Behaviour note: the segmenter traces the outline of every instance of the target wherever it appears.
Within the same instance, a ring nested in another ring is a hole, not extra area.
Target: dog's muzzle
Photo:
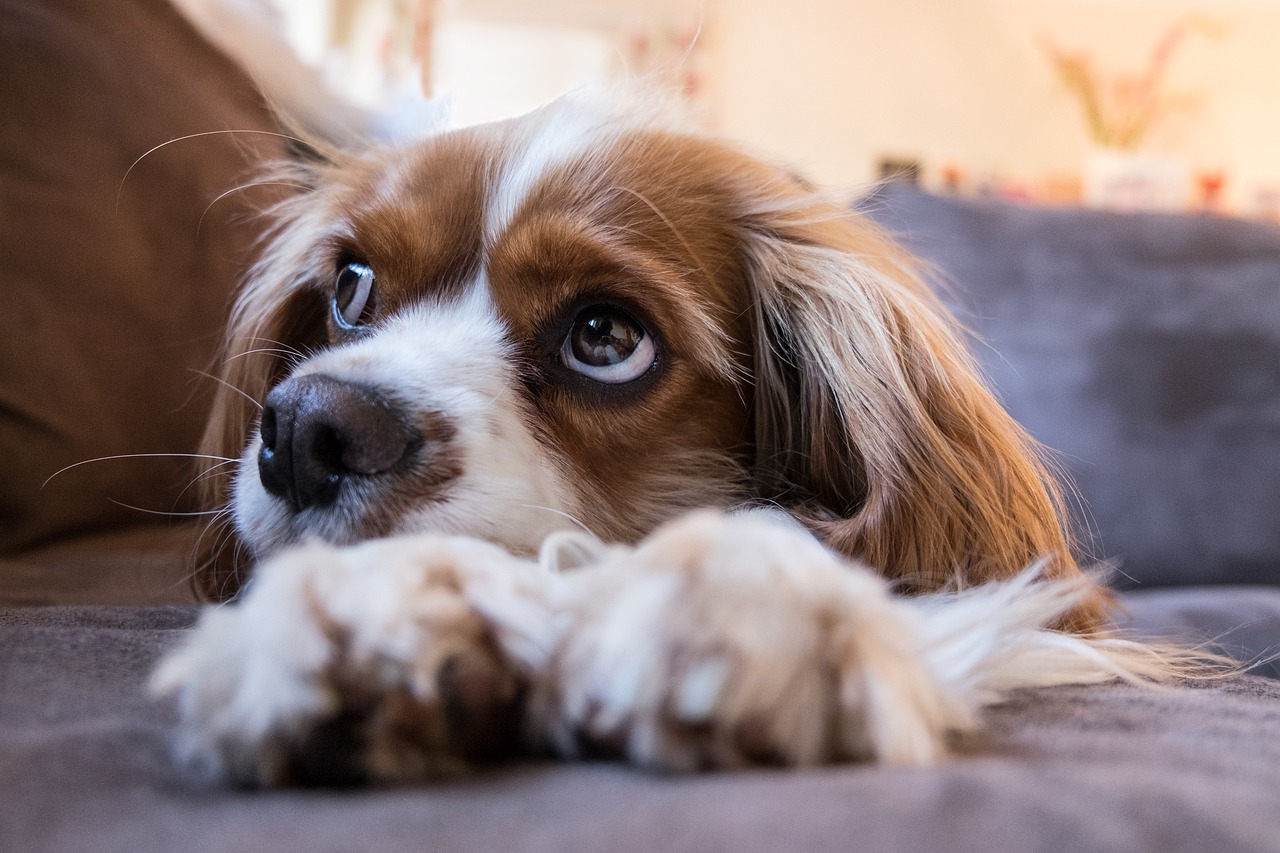
[[[372,478],[404,467],[422,442],[422,436],[404,419],[400,409],[377,390],[324,375],[309,375],[287,379],[270,392],[265,402],[260,425],[261,445],[258,456],[259,477],[267,492],[289,502],[295,511],[330,506],[336,501],[345,482]]]

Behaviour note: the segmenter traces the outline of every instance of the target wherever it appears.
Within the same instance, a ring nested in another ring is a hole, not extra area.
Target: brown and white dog
[[[1108,597],[1073,562],[1057,491],[1033,444],[981,383],[953,325],[907,255],[872,225],[780,170],[670,123],[657,111],[583,93],[518,119],[433,135],[405,145],[326,151],[288,174],[300,191],[277,209],[275,230],[235,309],[207,452],[239,461],[210,497],[226,516],[198,582],[209,598],[237,600],[211,610],[155,676],[157,691],[179,695],[189,749],[235,779],[262,782],[419,779],[530,747],[566,756],[607,753],[668,770],[862,759],[922,763],[943,755],[946,734],[974,727],[978,710],[1017,687],[1163,676],[1170,666],[1143,646],[1101,635]]]

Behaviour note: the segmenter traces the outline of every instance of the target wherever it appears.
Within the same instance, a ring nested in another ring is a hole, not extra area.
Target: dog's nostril
[[[259,430],[261,440],[264,448],[274,449],[276,442],[277,435],[276,428],[276,416],[275,407],[268,405],[263,409],[260,421]]]
[[[302,505],[328,506],[336,500],[340,490],[343,474],[355,473],[343,464],[344,443],[335,429],[321,425],[315,432],[308,455],[302,464],[318,466],[318,470],[304,475],[304,479],[310,481],[302,483],[299,492],[306,495]]]
[[[311,458],[327,469],[335,472],[343,470],[344,443],[336,430],[326,425],[322,425],[315,431],[309,452]]]
[[[392,405],[376,391],[320,374],[287,380],[269,394],[260,426],[262,441],[258,461],[261,483],[269,493],[289,501],[296,510],[329,506],[338,499],[345,480],[382,474],[396,467],[421,441]]]

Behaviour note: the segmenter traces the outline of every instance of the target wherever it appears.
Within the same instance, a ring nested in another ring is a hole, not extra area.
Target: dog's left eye
[[[609,306],[595,306],[579,312],[561,348],[561,358],[566,367],[597,381],[609,384],[618,384],[632,381],[647,372],[654,362],[656,354],[653,338],[637,320],[620,309]]]
[[[375,302],[375,276],[370,267],[362,263],[351,262],[340,268],[336,279],[333,300],[333,312],[335,320],[341,328],[352,329],[360,328],[371,321]]]

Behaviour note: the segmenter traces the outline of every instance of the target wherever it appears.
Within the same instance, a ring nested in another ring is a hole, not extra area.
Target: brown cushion
[[[4,280],[0,316],[0,553],[85,531],[153,520],[121,503],[162,511],[191,508],[191,460],[152,458],[85,464],[42,483],[65,465],[116,454],[191,453],[202,428],[211,381],[195,372],[211,365],[232,288],[246,262],[259,224],[246,214],[264,204],[263,189],[233,194],[211,205],[218,195],[253,177],[256,162],[279,153],[279,140],[261,135],[214,134],[167,145],[129,168],[147,150],[176,137],[210,131],[272,129],[272,120],[246,77],[199,36],[164,0],[104,3],[99,0],[0,0],[0,82],[5,118],[0,124],[0,251]]]

